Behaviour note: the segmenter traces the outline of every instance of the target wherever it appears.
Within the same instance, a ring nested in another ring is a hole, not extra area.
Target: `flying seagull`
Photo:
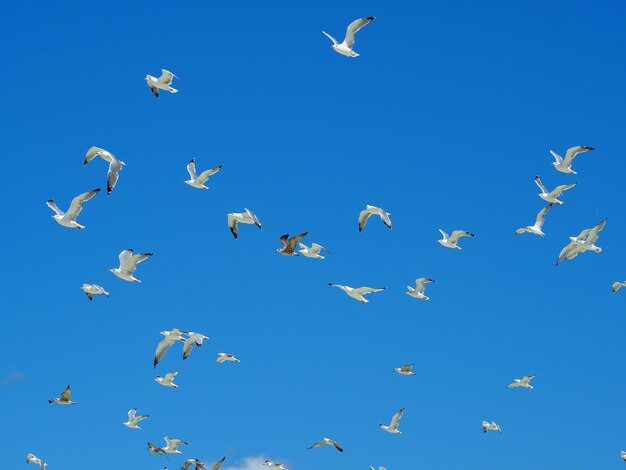
[[[332,253],[326,249],[322,246],[316,243],[312,243],[311,247],[307,247],[305,244],[299,243],[300,250],[297,251],[306,257],[320,259],[325,259],[325,257],[320,255],[320,251],[324,250],[328,253]]]
[[[183,351],[183,360],[185,360],[191,353],[194,343],[198,347],[202,346],[204,340],[209,340],[208,337],[199,333],[191,332],[187,332],[188,338],[184,340]]]
[[[190,180],[183,181],[190,186],[200,189],[210,189],[203,184],[208,180],[208,178],[216,173],[221,169],[223,165],[220,165],[211,169],[203,171],[200,175],[196,175],[195,159],[192,158],[187,166],[187,170],[190,176]]]
[[[417,374],[411,370],[413,369],[413,368],[415,364],[410,364],[408,365],[402,365],[404,366],[398,368],[394,368],[393,371],[398,373],[399,374],[409,376],[414,376]]]
[[[56,222],[65,227],[79,229],[83,229],[86,227],[75,222],[83,207],[83,203],[94,197],[100,190],[99,188],[93,190],[83,193],[75,197],[71,202],[69,209],[65,212],[61,211],[52,199],[48,200],[46,203],[56,214],[52,217]]]
[[[381,467],[378,468],[378,470],[386,470],[386,468],[381,466]],[[372,466],[370,466],[370,470],[377,470]]]
[[[87,153],[84,160],[84,165],[86,165],[97,156],[99,156],[110,164],[107,173],[107,194],[110,194],[116,185],[119,178],[119,172],[122,170],[125,163],[117,159],[113,154],[106,150],[98,147],[92,146]]]
[[[571,167],[573,160],[579,153],[595,150],[593,147],[585,146],[575,146],[570,148],[566,151],[566,155],[564,159],[558,154],[552,150],[549,151],[555,159],[555,162],[552,163],[556,170],[563,173],[574,174],[578,174],[572,170]]]
[[[224,457],[214,464],[211,470],[220,470],[218,469],[222,466],[226,459],[225,455]],[[196,465],[196,470],[206,470],[206,466],[205,468],[204,465],[200,464],[201,466]]]
[[[621,287],[626,287],[626,280],[625,282],[621,282],[617,281],[619,282],[614,282],[612,285],[612,290],[613,292],[617,292]]]
[[[626,460],[626,452],[624,451],[620,451],[620,456],[625,462]]]
[[[502,432],[500,426],[493,422],[490,423],[486,421],[482,421],[482,428],[485,433],[489,431],[496,431],[501,433]]]
[[[167,445],[166,447],[162,448],[163,452],[168,453],[174,453],[178,454],[182,453],[182,452],[178,450],[178,446],[181,444],[187,445],[188,443],[179,439],[173,439],[167,436],[163,438],[166,441]]]
[[[536,219],[534,225],[520,228],[516,229],[514,234],[519,235],[526,232],[541,236],[543,237],[545,235],[542,230],[545,220],[545,215],[549,212],[553,205],[552,202],[545,207],[537,214]]]
[[[557,260],[556,265],[557,265],[564,259],[570,260],[576,257],[579,253],[587,251],[593,251],[598,253],[602,251],[602,248],[596,246],[595,243],[598,239],[599,233],[604,227],[606,223],[606,217],[597,225],[590,229],[585,229],[576,237],[570,237],[570,243],[563,248]]]
[[[220,352],[218,352],[218,357],[216,360],[217,363],[222,363],[226,361],[236,362],[240,362],[241,361],[234,356],[234,355],[226,353]]]
[[[363,297],[368,294],[382,291],[386,289],[386,287],[381,288],[361,287],[357,288],[353,288],[349,286],[340,285],[331,283],[328,283],[329,286],[333,286],[338,288],[345,292],[349,296],[363,303],[367,303],[370,301]]]
[[[416,287],[407,286],[408,292],[405,293],[414,298],[426,300],[430,299],[424,293],[425,288],[425,284],[430,283],[435,281],[432,279],[422,277],[415,280],[416,284]]]
[[[352,50],[355,42],[355,33],[375,19],[375,17],[373,17],[360,18],[354,21],[348,26],[344,40],[341,44],[333,37],[324,31],[323,32],[333,43],[332,48],[338,53],[348,57],[357,57],[360,55]]]
[[[49,403],[54,403],[62,405],[74,405],[77,403],[70,400],[71,396],[70,385],[68,385],[59,398],[54,398],[50,400],[49,401],[48,399]]]
[[[535,183],[538,185],[542,192],[538,196],[547,202],[552,203],[559,205],[564,203],[558,199],[563,192],[572,188],[577,185],[577,183],[567,184],[557,186],[555,189],[549,192],[542,183],[538,175],[535,178]]]
[[[37,457],[33,454],[29,453],[26,458],[26,463],[28,464],[32,463],[40,466],[40,470],[46,470],[47,464],[41,459]]]
[[[159,333],[166,337],[158,343],[153,363],[154,367],[160,362],[169,348],[177,341],[185,342],[185,338],[181,335],[185,332],[175,328],[170,331],[163,331]]]
[[[180,470],[188,470],[190,466],[194,465],[195,466],[197,470],[200,468],[204,468],[200,460],[196,459],[191,459],[191,458],[186,460]]]
[[[177,93],[178,91],[170,86],[174,78],[178,78],[178,77],[166,69],[162,69],[161,77],[157,78],[149,74],[145,76],[145,80],[156,98],[159,98],[159,90],[164,90],[168,91],[172,93]]]
[[[128,411],[128,419],[127,421],[123,423],[126,427],[133,429],[141,429],[138,425],[139,422],[143,420],[147,419],[150,417],[148,415],[144,415],[136,416],[137,410],[137,408],[134,408]]]
[[[385,431],[394,434],[402,434],[398,429],[399,421],[403,415],[405,408],[401,408],[392,418],[389,426],[383,424],[379,424],[379,427]]]
[[[118,277],[126,281],[140,283],[141,281],[133,276],[138,264],[153,256],[153,253],[146,253],[133,255],[134,249],[127,249],[122,251],[119,255],[120,267],[110,269],[108,270]]]
[[[529,389],[533,389],[533,386],[529,384],[531,380],[537,376],[533,375],[531,376],[524,376],[520,379],[514,379],[513,383],[509,384],[507,387],[510,389],[514,388],[521,387]]]
[[[275,252],[287,256],[299,256],[299,254],[295,252],[297,246],[301,239],[305,237],[309,232],[304,232],[289,238],[289,234],[282,235],[279,239],[282,245],[282,247],[275,250]]]
[[[462,249],[458,246],[458,242],[461,237],[475,237],[475,235],[469,232],[461,230],[454,230],[450,236],[445,232],[439,228],[439,232],[443,235],[443,239],[437,241],[443,246],[448,248],[457,249],[461,250]]]
[[[162,454],[164,454],[164,450],[161,448],[160,448],[149,442],[148,441],[147,445],[149,452],[159,455]]]
[[[178,385],[173,383],[175,376],[179,375],[178,374],[178,371],[174,371],[176,372],[171,372],[166,374],[164,377],[158,376],[154,379],[157,382],[162,385],[167,387],[178,388]]]
[[[262,226],[258,218],[253,212],[246,208],[244,213],[231,213],[227,214],[228,225],[235,239],[239,238],[238,237],[238,223],[249,224],[253,224],[257,226],[261,231]]]
[[[384,210],[384,209],[369,205],[366,205],[366,209],[360,212],[359,216],[358,221],[359,232],[363,231],[365,227],[370,216],[375,215],[379,216],[384,224],[390,229],[392,228],[392,223],[389,216],[392,215]]]
[[[266,460],[263,465],[273,468],[281,470],[287,470],[284,466],[284,465],[280,463],[276,463],[269,460]]]
[[[323,446],[324,445],[331,445],[335,447],[339,452],[343,452],[343,448],[336,442],[334,440],[327,438],[323,438],[322,440],[315,443],[310,447],[307,449],[311,449]]]
[[[109,296],[109,292],[108,292],[102,287],[96,284],[88,284],[84,283],[81,288],[86,294],[90,301],[93,300],[93,295],[103,295],[107,297]]]

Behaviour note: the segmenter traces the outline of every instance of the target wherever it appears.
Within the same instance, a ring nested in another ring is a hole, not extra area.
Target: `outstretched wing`
[[[363,287],[359,287],[361,288],[357,288],[353,291],[359,295],[365,295],[371,293],[379,292],[384,290],[387,288],[379,288]]]
[[[122,162],[115,160],[110,163],[107,175],[107,194],[110,194],[116,185],[119,178],[119,171],[121,171],[122,166]]]
[[[547,190],[540,179],[539,175],[535,177],[535,182],[541,190],[542,192],[547,194],[548,192]]]
[[[551,193],[550,191],[550,196],[554,197],[558,197],[561,193],[572,188],[578,184],[576,183],[571,183],[573,184],[558,185]]]
[[[217,462],[212,468],[212,470],[217,470],[222,466],[226,459],[225,455],[224,457]]]
[[[449,239],[450,244],[451,243],[457,243],[460,238],[463,237],[475,237],[475,235],[469,232],[460,230],[455,230],[457,231],[453,231]]]
[[[593,227],[590,231],[588,236],[585,241],[585,243],[591,243],[593,244],[598,239],[599,233],[604,227],[607,219],[605,218],[597,225]]]
[[[89,200],[97,194],[100,190],[100,188],[99,188],[83,193],[73,199],[68,210],[65,214],[65,216],[71,219],[75,219],[79,215],[82,210],[82,204]]]
[[[159,83],[165,86],[169,86],[172,82],[174,77],[176,77],[174,74],[169,71],[165,69],[162,69],[162,73],[158,80]]]
[[[104,149],[94,146],[92,146],[86,154],[84,161],[84,166],[97,156],[102,157],[105,161],[110,162],[114,159],[113,155],[109,152]]]
[[[45,202],[58,216],[62,216],[64,215],[63,211],[62,211],[57,207],[56,203],[52,200],[49,200]]]
[[[228,225],[232,234],[236,240],[238,237],[238,226],[237,219],[230,214],[228,214],[227,217]]]
[[[549,211],[552,207],[553,205],[554,204],[550,203],[540,211],[537,215],[535,225],[539,226],[537,227],[542,227],[545,221],[545,216]]]
[[[196,173],[195,160],[192,158],[188,164],[187,166],[187,170],[190,176],[191,181],[192,180],[196,180],[197,178]]]
[[[366,225],[369,218],[372,214],[373,213],[369,210],[367,209],[360,212],[358,220],[359,228],[359,233],[363,230]]]
[[[71,397],[70,385],[68,385],[61,395],[61,397],[60,397],[62,401],[69,401]]]
[[[561,156],[552,150],[550,150],[550,152],[555,159],[557,164],[561,164],[563,160]]]
[[[349,48],[352,48],[355,41],[355,33],[371,22],[376,18],[374,17],[367,17],[365,18],[361,18],[354,21],[347,27],[346,35],[344,41]]]
[[[223,165],[219,165],[219,166],[206,170],[203,172],[198,176],[198,180],[202,183],[203,183],[211,176],[216,173],[221,169]]]
[[[304,238],[308,233],[309,232],[305,232],[290,238],[287,243],[290,251],[293,251],[302,238]]]
[[[125,265],[124,270],[131,274],[135,271],[137,264],[144,261],[153,255],[152,253],[146,253],[140,254],[130,256],[127,261]]]
[[[593,148],[585,146],[576,146],[569,148],[566,153],[566,155],[563,161],[563,163],[567,166],[571,165],[572,162],[575,157],[580,153],[587,152],[585,151],[593,150]]]
[[[253,220],[254,224],[258,226],[260,230],[262,227],[262,226],[259,220],[255,214],[250,210],[246,208],[245,207],[245,211],[252,220]]]
[[[391,422],[390,427],[395,428],[397,427],[402,416],[404,412],[405,408],[402,408],[393,416]]]
[[[332,36],[324,31],[322,31],[324,35],[326,35],[333,43],[333,45],[336,45],[340,43]]]

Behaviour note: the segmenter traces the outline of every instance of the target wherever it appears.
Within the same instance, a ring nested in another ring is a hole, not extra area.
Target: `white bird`
[[[56,214],[52,217],[56,222],[65,227],[80,229],[84,229],[85,226],[78,224],[76,220],[78,216],[81,212],[83,207],[83,203],[94,197],[100,190],[99,188],[83,193],[75,197],[71,202],[69,209],[65,212],[61,211],[52,199],[48,200],[46,203]]]
[[[325,259],[325,257],[320,255],[321,250],[325,250],[327,253],[332,253],[326,249],[322,246],[316,243],[312,243],[311,247],[308,247],[302,243],[298,243],[300,248],[299,253],[303,254],[306,257],[320,259]]]
[[[157,78],[151,75],[147,74],[145,77],[146,82],[157,99],[159,96],[159,90],[164,90],[168,91],[172,93],[176,93],[179,91],[169,86],[172,84],[173,78],[178,78],[178,77],[166,69],[162,69],[162,73],[160,77]]]
[[[299,256],[299,254],[295,252],[297,246],[301,239],[305,237],[309,232],[304,232],[300,234],[289,238],[289,234],[285,234],[278,239],[281,243],[281,248],[276,249],[275,252],[281,254],[285,256]]]
[[[620,451],[620,456],[625,462],[626,460],[626,452],[624,451]]]
[[[167,373],[164,377],[158,376],[154,379],[155,381],[164,386],[176,388],[178,388],[178,385],[173,383],[174,378],[178,375],[178,371],[173,372]]]
[[[361,232],[365,227],[370,216],[374,215],[378,215],[381,219],[384,224],[390,229],[392,228],[392,223],[389,216],[392,214],[387,212],[384,209],[369,205],[366,205],[366,209],[360,212],[359,216],[358,221],[359,232]]]
[[[238,223],[249,224],[253,224],[257,226],[262,231],[262,226],[258,218],[253,212],[246,208],[244,213],[231,213],[227,214],[228,225],[235,239],[239,238],[238,237]]]
[[[513,383],[509,384],[507,387],[510,389],[514,388],[521,387],[529,389],[533,389],[533,386],[529,384],[531,380],[537,376],[533,375],[531,376],[524,376],[520,379],[514,379]]]
[[[204,340],[209,340],[208,337],[199,333],[191,332],[187,332],[188,338],[184,340],[183,351],[183,360],[185,360],[191,353],[194,343],[198,347],[202,346]]]
[[[343,452],[343,448],[335,441],[331,439],[324,437],[322,440],[317,442],[312,445],[309,449],[320,447],[324,445],[331,445],[335,447],[339,452]]]
[[[466,231],[458,230],[453,231],[450,236],[445,232],[440,229],[439,230],[443,237],[441,240],[437,240],[442,246],[454,249],[462,249],[458,246],[458,242],[461,237],[475,237],[475,235],[471,233]]]
[[[218,357],[216,360],[217,363],[222,363],[226,361],[236,362],[240,362],[241,361],[234,356],[234,355],[226,353],[220,352],[218,352]]]
[[[81,288],[85,293],[89,299],[89,300],[93,300],[93,295],[103,295],[108,297],[109,293],[102,287],[96,284],[88,284],[84,283]]]
[[[409,376],[414,376],[417,374],[411,370],[413,369],[413,368],[415,364],[411,364],[407,365],[403,365],[402,367],[394,368],[393,371],[398,373],[399,374]]]
[[[273,468],[281,470],[287,470],[284,466],[284,465],[280,463],[276,463],[269,460],[266,460],[263,465]]]
[[[487,431],[496,431],[501,433],[502,432],[500,426],[493,422],[490,423],[486,421],[482,421],[482,428],[485,433],[487,433]]]
[[[166,447],[162,448],[163,452],[168,453],[174,453],[178,454],[182,453],[182,452],[178,450],[178,446],[181,444],[187,445],[188,443],[179,439],[173,439],[167,436],[163,438],[167,443]]]
[[[75,402],[70,400],[71,396],[70,385],[68,385],[59,398],[54,398],[50,400],[49,401],[48,399],[49,403],[53,403],[63,405],[74,405],[77,403]]]
[[[535,182],[542,191],[538,196],[542,199],[550,203],[554,203],[558,205],[564,204],[558,198],[563,192],[572,188],[577,185],[577,183],[567,184],[557,186],[555,189],[549,192],[542,183],[538,175],[535,178]]]
[[[107,174],[107,194],[110,194],[114,188],[119,178],[119,173],[125,164],[123,161],[117,159],[113,154],[106,150],[98,147],[92,146],[87,153],[84,160],[84,165],[86,165],[93,159],[98,156],[109,163],[109,166]]]
[[[545,215],[549,212],[553,205],[552,202],[545,207],[537,214],[536,219],[534,225],[518,228],[515,232],[516,236],[526,232],[541,236],[545,236],[542,230],[545,220]]]
[[[183,181],[187,184],[195,188],[202,189],[210,189],[204,185],[210,176],[214,175],[216,173],[221,169],[223,165],[220,165],[216,167],[203,171],[200,175],[196,175],[195,159],[192,158],[187,166],[187,170],[190,176],[190,180]]]
[[[340,285],[331,283],[328,283],[329,286],[333,286],[338,288],[345,292],[349,296],[363,303],[367,303],[370,301],[363,297],[368,294],[382,291],[386,289],[386,287],[381,288],[361,287],[357,288],[353,288],[349,286]]]
[[[389,426],[383,424],[379,424],[379,427],[385,431],[394,434],[402,434],[398,429],[399,422],[404,412],[405,408],[401,408],[392,418]]]
[[[168,349],[177,341],[185,342],[186,338],[181,335],[185,332],[175,328],[170,331],[163,331],[159,333],[166,337],[158,343],[155,353],[154,362],[153,361],[154,368],[159,363],[164,356]]]
[[[138,264],[153,256],[153,253],[146,253],[133,255],[134,249],[127,249],[122,251],[119,255],[120,267],[110,269],[108,270],[118,277],[126,281],[140,283],[141,281],[133,276]]]
[[[133,429],[142,429],[138,425],[139,422],[149,418],[149,415],[144,415],[136,416],[137,408],[134,408],[128,411],[128,420],[123,423],[127,427]]]
[[[426,300],[430,299],[424,294],[425,288],[425,284],[430,283],[435,281],[431,279],[422,277],[415,280],[416,284],[416,287],[407,286],[408,292],[405,293],[414,298]]]
[[[590,229],[585,229],[576,237],[569,237],[570,243],[562,249],[557,260],[556,265],[558,265],[564,259],[570,260],[576,257],[580,252],[588,251],[601,252],[602,248],[596,246],[595,243],[598,239],[599,233],[603,228],[606,222],[606,217],[597,225]]]
[[[33,454],[29,453],[26,458],[26,463],[28,464],[32,463],[40,466],[40,470],[46,470],[47,464],[41,459],[37,457]]]
[[[323,32],[333,43],[332,48],[338,53],[348,57],[357,57],[360,55],[352,50],[355,42],[355,33],[374,20],[376,17],[370,17],[360,18],[350,23],[347,29],[345,37],[342,43],[340,43],[333,37],[324,31]]]
[[[614,282],[612,285],[612,290],[613,292],[617,292],[621,287],[626,287],[626,280],[625,282],[621,282],[617,281],[619,282]]]
[[[552,150],[549,151],[555,159],[555,162],[552,163],[556,170],[563,173],[574,174],[578,174],[572,170],[571,167],[573,160],[579,153],[595,150],[593,147],[585,146],[575,146],[570,148],[566,151],[566,155],[564,159],[558,154]]]

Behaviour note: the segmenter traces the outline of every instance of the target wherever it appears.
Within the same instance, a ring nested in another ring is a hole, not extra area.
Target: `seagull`
[[[386,470],[386,468],[381,466],[381,467],[378,468],[378,470]],[[370,466],[370,470],[377,470],[372,466]]]
[[[324,31],[323,32],[333,43],[332,48],[339,54],[349,57],[357,57],[360,55],[352,50],[355,42],[355,33],[375,19],[375,17],[373,17],[360,18],[354,21],[348,26],[344,40],[341,44],[333,37]]]
[[[91,302],[92,299],[93,301],[93,295],[104,295],[108,297],[109,296],[109,292],[105,291],[106,290],[102,287],[96,284],[88,284],[84,283],[81,288],[85,293]]]
[[[198,347],[202,346],[204,340],[209,340],[208,337],[199,333],[191,332],[187,332],[188,338],[184,340],[183,351],[183,360],[185,360],[191,353],[194,343]]]
[[[562,249],[557,260],[556,265],[557,265],[564,259],[570,260],[576,257],[581,252],[587,251],[602,252],[601,248],[595,245],[600,232],[606,223],[606,218],[593,228],[584,230],[576,237],[570,237],[570,243]]]
[[[164,454],[164,450],[161,448],[160,448],[149,442],[148,441],[147,445],[149,452],[160,455],[160,454]]]
[[[550,152],[556,161],[552,163],[556,170],[563,173],[574,174],[578,174],[572,170],[571,167],[573,160],[579,153],[595,150],[593,147],[585,146],[575,146],[570,148],[566,151],[566,155],[564,159],[558,154],[551,149]]]
[[[29,453],[26,458],[26,463],[28,464],[32,463],[40,466],[40,470],[46,470],[47,464],[41,459],[37,457],[33,454]]]
[[[298,235],[289,238],[289,234],[282,235],[279,239],[283,247],[275,250],[275,252],[287,256],[299,256],[299,254],[295,252],[296,247],[301,239],[305,237],[309,232],[305,232]]]
[[[113,154],[106,150],[98,147],[92,146],[87,153],[84,160],[84,165],[86,165],[97,156],[100,156],[105,161],[109,162],[109,167],[107,175],[107,193],[109,196],[116,184],[119,178],[119,173],[125,164],[124,162],[117,159]]]
[[[332,253],[326,249],[322,246],[316,243],[312,243],[311,247],[307,247],[305,244],[299,243],[300,248],[299,253],[303,254],[306,257],[320,259],[325,259],[325,257],[320,255],[321,250],[325,250],[327,253]]]
[[[77,403],[70,400],[71,396],[70,385],[68,385],[59,398],[54,398],[51,400],[49,400],[48,399],[49,403],[54,403],[62,405],[74,405]]]
[[[523,387],[529,389],[533,389],[533,386],[530,385],[530,381],[537,376],[533,375],[531,376],[524,376],[520,379],[514,379],[513,383],[509,384],[507,387],[510,389],[519,387]]]
[[[389,426],[383,424],[379,424],[379,427],[385,431],[390,433],[397,434],[402,434],[398,429],[399,421],[401,418],[403,414],[405,409],[403,408],[402,408],[393,416],[391,422]]]
[[[159,98],[159,90],[164,90],[168,91],[172,93],[176,93],[179,91],[170,86],[174,78],[178,78],[177,76],[165,69],[162,69],[162,74],[158,79],[155,77],[149,74],[145,76],[145,80],[156,98]]]
[[[416,284],[416,287],[407,286],[408,292],[405,293],[414,298],[426,300],[429,300],[429,297],[425,296],[424,293],[425,288],[425,284],[435,282],[434,280],[427,278],[419,278],[415,280]]]
[[[178,388],[178,385],[173,383],[174,378],[178,375],[178,371],[174,371],[176,372],[171,372],[166,374],[164,377],[158,376],[153,380],[157,381],[160,384],[164,386],[176,388]]]
[[[225,455],[224,457],[214,464],[211,470],[217,470],[222,466],[226,459]],[[198,468],[197,466],[196,470],[205,470],[205,468],[203,464],[201,468]]]
[[[482,428],[485,433],[487,433],[487,431],[496,431],[501,433],[502,432],[499,425],[498,425],[494,422],[490,423],[486,421],[482,421]]]
[[[550,192],[549,193],[537,175],[535,178],[535,183],[538,185],[542,192],[538,196],[545,201],[559,205],[563,204],[563,202],[557,199],[563,192],[572,188],[578,184],[576,183],[560,185]]]
[[[199,468],[203,468],[201,461],[197,459],[191,459],[191,458],[186,460],[180,470],[188,470],[190,466],[194,465],[196,468],[196,470],[198,470],[199,466],[201,467]]]
[[[143,420],[147,419],[150,417],[148,415],[144,415],[136,416],[137,408],[134,408],[128,411],[128,421],[124,423],[123,424],[127,427],[133,429],[141,429],[138,425],[139,422]]]
[[[553,205],[552,202],[545,207],[537,214],[536,219],[534,225],[520,228],[516,229],[514,234],[519,235],[526,232],[541,236],[543,237],[545,234],[541,231],[545,221],[545,215],[549,212]]]
[[[475,235],[471,233],[466,231],[458,230],[453,231],[450,236],[445,232],[440,229],[439,230],[443,237],[443,239],[437,240],[442,246],[450,248],[462,250],[458,245],[459,237],[475,237]]]
[[[593,251],[598,253],[602,251],[602,248],[596,246],[595,243],[599,236],[599,232],[604,228],[607,219],[605,218],[598,224],[589,230],[588,234],[580,244],[582,247],[582,251]]]
[[[238,237],[238,223],[249,224],[253,224],[257,226],[262,231],[262,226],[258,218],[253,212],[246,208],[244,213],[231,213],[227,214],[228,225],[235,239],[239,238]]]
[[[398,368],[394,368],[393,371],[398,373],[402,375],[410,376],[414,376],[417,374],[411,370],[413,369],[413,368],[415,364],[410,364],[408,365],[402,365],[404,366]]]
[[[179,439],[172,439],[167,436],[163,438],[166,441],[167,445],[166,447],[162,448],[163,452],[168,453],[178,453],[176,454],[182,453],[182,452],[178,450],[178,445],[183,444],[187,445],[188,443]]]
[[[323,438],[322,440],[317,442],[312,445],[309,449],[320,447],[324,445],[331,445],[335,447],[339,452],[343,452],[343,449],[338,443],[331,439],[327,438]]]
[[[392,228],[392,223],[389,216],[392,215],[384,210],[384,209],[369,205],[366,205],[366,209],[360,212],[358,220],[359,232],[363,231],[368,220],[370,216],[374,215],[378,215],[386,226],[390,229]]]
[[[345,292],[349,296],[363,303],[368,303],[369,301],[362,296],[369,294],[382,291],[386,289],[386,287],[380,288],[361,287],[357,288],[353,288],[349,286],[340,285],[331,283],[328,283],[329,286],[333,286],[338,288]]]
[[[199,175],[196,175],[195,159],[193,157],[187,165],[187,170],[190,176],[190,180],[183,181],[188,185],[199,189],[210,189],[203,184],[208,180],[208,178],[216,173],[221,169],[223,165],[218,166],[208,170],[206,170]]]
[[[158,343],[153,363],[154,367],[160,362],[169,348],[173,345],[175,341],[180,341],[185,342],[186,339],[181,335],[185,332],[175,328],[170,331],[163,331],[159,333],[166,337]]]
[[[620,456],[625,462],[626,460],[626,452],[624,451],[620,451]]]
[[[273,461],[266,460],[263,465],[267,466],[271,468],[275,468],[281,470],[286,470],[286,469],[283,464],[279,463],[271,462]]]
[[[134,277],[133,274],[136,270],[137,264],[144,261],[153,255],[153,253],[148,253],[133,255],[134,249],[127,249],[122,251],[119,255],[120,267],[110,269],[108,270],[121,279],[131,282],[136,282],[140,283],[141,281]]]
[[[612,285],[612,290],[613,292],[617,292],[621,287],[626,287],[626,280],[625,282],[621,282],[617,281],[619,282],[614,282]]]
[[[218,357],[216,361],[218,363],[222,363],[226,361],[236,362],[240,362],[241,361],[234,356],[234,355],[226,353],[220,352],[219,351],[218,356]]]
[[[52,217],[56,222],[65,227],[79,229],[83,229],[86,227],[76,222],[76,219],[82,210],[83,203],[94,197],[100,190],[99,188],[93,190],[83,193],[75,197],[71,202],[69,209],[65,212],[61,211],[52,199],[48,200],[46,203],[56,214]]]

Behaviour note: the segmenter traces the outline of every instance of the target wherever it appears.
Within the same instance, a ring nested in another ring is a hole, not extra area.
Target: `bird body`
[[[184,332],[175,328],[169,331],[163,331],[159,333],[166,337],[160,341],[157,346],[155,353],[153,364],[154,368],[161,361],[165,354],[169,349],[176,341],[180,341],[184,343],[186,339],[182,336]]]
[[[530,381],[534,378],[535,378],[535,374],[531,376],[524,376],[520,379],[515,379],[512,383],[507,386],[510,389],[514,388],[521,387],[529,389],[533,389],[533,385],[530,385]]]
[[[526,232],[541,236],[543,237],[545,235],[542,230],[545,220],[545,216],[553,206],[552,202],[545,207],[537,214],[536,219],[534,225],[520,228],[515,231],[516,236]]]
[[[355,33],[374,20],[376,17],[368,17],[364,18],[360,18],[352,22],[347,28],[345,37],[342,43],[340,43],[332,36],[324,31],[323,32],[333,43],[331,47],[339,54],[349,57],[359,57],[358,53],[354,52],[353,48],[355,40]]]
[[[47,466],[47,464],[41,459],[37,457],[33,454],[29,453],[26,458],[26,463],[29,464],[35,464],[40,466],[40,470],[46,470]]]
[[[239,362],[241,361],[234,356],[234,355],[226,353],[220,352],[216,354],[218,354],[218,358],[216,360],[217,363],[222,363],[226,361],[235,362]]]
[[[136,416],[137,410],[137,408],[134,408],[128,411],[128,419],[127,421],[123,423],[126,427],[133,429],[141,429],[138,425],[139,422],[143,420],[147,419],[150,417],[148,415],[144,415]]]
[[[552,203],[559,205],[564,203],[558,199],[563,192],[570,189],[574,187],[577,183],[568,184],[562,185],[557,186],[554,190],[548,191],[541,181],[538,175],[535,178],[535,183],[538,185],[542,192],[538,196],[547,202]]]
[[[192,332],[187,332],[188,338],[184,340],[183,349],[183,360],[185,360],[191,353],[193,346],[201,347],[204,340],[209,340],[209,338],[203,334]]]
[[[157,382],[162,385],[167,387],[178,388],[178,385],[173,383],[174,378],[178,375],[178,371],[174,371],[176,372],[167,373],[164,377],[158,376],[154,379]]]
[[[566,151],[566,155],[564,159],[558,154],[552,150],[549,151],[555,159],[555,162],[552,163],[556,170],[563,173],[572,174],[578,174],[570,168],[575,157],[579,154],[587,151],[596,150],[592,147],[586,146],[575,146],[570,148]]]
[[[183,181],[190,186],[200,189],[210,189],[204,185],[210,176],[214,175],[216,173],[221,169],[223,165],[220,165],[211,169],[203,171],[200,175],[196,175],[195,159],[192,158],[187,166],[187,170],[190,176],[190,180]]]
[[[151,253],[146,253],[133,255],[134,249],[127,249],[122,251],[119,255],[120,266],[117,268],[108,269],[111,272],[121,279],[130,282],[135,282],[140,283],[141,281],[133,276],[138,264],[144,261],[154,255]]]
[[[390,219],[391,213],[386,212],[384,209],[374,206],[370,205],[366,205],[366,209],[360,212],[359,216],[358,221],[359,232],[363,231],[369,219],[372,215],[376,215],[380,217],[383,223],[390,229],[392,228],[392,223]]]
[[[405,408],[402,408],[393,416],[390,425],[379,424],[380,428],[389,433],[396,434],[402,434],[398,429],[399,421],[403,415]]]
[[[441,240],[436,240],[443,246],[449,248],[461,250],[461,247],[458,246],[458,242],[461,237],[475,237],[475,235],[469,232],[460,230],[453,231],[451,235],[449,235],[445,232],[440,229],[439,230],[443,237]]]
[[[173,453],[178,454],[182,453],[178,448],[179,445],[184,444],[182,445],[187,445],[188,443],[179,439],[173,439],[167,436],[163,439],[166,441],[166,447],[162,448],[163,452],[166,453]]]
[[[276,253],[279,253],[285,256],[300,256],[295,250],[300,240],[306,236],[309,232],[304,232],[300,234],[289,238],[289,234],[286,234],[280,237],[279,240],[283,246],[275,250]]]
[[[416,373],[412,371],[414,364],[410,364],[408,365],[403,365],[402,367],[394,368],[393,371],[398,373],[399,374],[407,376],[414,376],[417,374]]]
[[[330,445],[335,447],[339,452],[343,452],[343,448],[335,441],[331,439],[324,437],[323,439],[313,444],[309,449],[320,447],[324,445]]]
[[[408,291],[405,293],[410,296],[418,299],[429,300],[428,296],[424,295],[425,288],[425,284],[430,283],[435,281],[428,278],[423,277],[416,279],[416,287],[407,286]]]
[[[108,292],[102,287],[96,284],[88,284],[84,283],[81,288],[86,294],[90,301],[93,300],[93,295],[103,295],[107,297],[109,296],[109,292]]]
[[[77,222],[76,219],[81,212],[83,207],[83,203],[94,197],[100,190],[99,188],[83,193],[75,197],[71,202],[69,209],[65,212],[61,211],[52,198],[45,203],[56,213],[52,217],[57,223],[65,227],[79,229],[84,229],[85,227]]]
[[[561,251],[557,260],[556,265],[565,259],[570,260],[574,258],[580,253],[587,251],[593,251],[599,253],[603,249],[595,245],[595,243],[599,236],[599,232],[603,229],[607,219],[605,218],[597,225],[589,229],[585,229],[577,237],[569,237],[570,241]]]
[[[76,403],[77,402],[71,401],[71,394],[70,385],[68,385],[60,397],[49,400],[49,403],[53,403],[61,405],[75,405]]]
[[[109,163],[109,166],[107,174],[107,194],[110,194],[114,188],[119,178],[119,173],[125,164],[124,162],[116,158],[113,154],[106,150],[98,147],[92,146],[87,153],[84,160],[84,165],[86,165],[97,156],[99,156],[104,160]]]
[[[173,81],[173,78],[178,78],[178,77],[166,69],[162,69],[162,74],[158,78],[148,74],[145,77],[146,82],[156,98],[159,98],[159,90],[163,90],[168,91],[171,93],[176,93],[179,91],[170,86]]]
[[[491,423],[486,421],[482,421],[482,428],[485,433],[489,431],[496,431],[501,433],[502,432],[500,426],[496,424],[496,423],[492,421]]]
[[[280,470],[287,470],[284,466],[284,465],[280,463],[276,463],[266,459],[263,465],[267,466],[270,468],[272,468]]]
[[[325,250],[329,253],[324,247],[316,243],[312,243],[311,247],[308,247],[302,243],[298,243],[300,248],[299,252],[306,257],[318,259],[325,259],[325,257],[320,255],[321,250]]]
[[[386,289],[386,287],[380,288],[363,287],[355,288],[348,286],[341,285],[330,283],[327,285],[337,287],[343,291],[349,296],[363,303],[368,303],[369,301],[363,296],[368,294],[382,291]]]
[[[253,212],[246,208],[244,213],[231,213],[227,214],[228,225],[235,239],[239,238],[238,237],[238,223],[249,224],[253,224],[257,226],[262,231],[262,226],[258,218]]]

